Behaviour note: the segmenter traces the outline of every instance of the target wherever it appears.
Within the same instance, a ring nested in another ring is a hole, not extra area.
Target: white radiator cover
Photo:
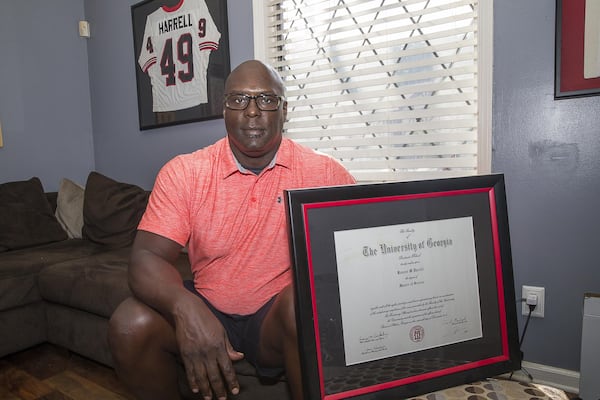
[[[586,293],[584,297],[581,355],[579,397],[584,400],[600,400],[600,294]]]

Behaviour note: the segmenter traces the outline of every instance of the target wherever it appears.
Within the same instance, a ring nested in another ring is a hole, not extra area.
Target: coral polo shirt
[[[147,208],[138,228],[166,237],[182,245],[187,245],[196,289],[218,309],[229,314],[245,315],[253,313],[275,295],[292,282],[291,262],[287,234],[284,189],[351,184],[356,181],[340,163],[331,157],[314,151],[284,138],[273,162],[258,175],[244,169],[235,160],[228,141],[225,137],[210,146],[192,153],[178,156],[167,163],[158,174]]]

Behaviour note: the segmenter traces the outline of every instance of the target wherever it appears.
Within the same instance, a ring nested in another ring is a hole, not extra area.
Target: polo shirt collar
[[[223,170],[223,178],[230,176],[237,172],[244,173],[249,173],[250,171],[242,166],[235,157],[231,149],[228,138],[224,138],[224,154],[228,155],[225,157],[221,157]],[[273,159],[265,169],[273,168],[276,165],[284,167],[289,169],[292,162],[292,147],[289,139],[283,138],[278,150]]]

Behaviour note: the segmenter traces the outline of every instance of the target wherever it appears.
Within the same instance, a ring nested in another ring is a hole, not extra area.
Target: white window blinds
[[[255,18],[261,13],[255,23],[255,40],[263,39],[265,61],[278,68],[286,83],[288,106],[288,118],[285,135],[301,143],[339,159],[360,182],[425,179],[477,174],[482,172],[479,136],[481,130],[478,65],[478,0],[263,0],[255,3]]]

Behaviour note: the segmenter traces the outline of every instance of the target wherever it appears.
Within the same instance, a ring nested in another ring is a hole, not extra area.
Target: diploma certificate
[[[334,232],[335,251],[337,264],[346,366],[465,341],[482,337],[482,329],[475,245],[472,216],[440,220],[339,231]]]

